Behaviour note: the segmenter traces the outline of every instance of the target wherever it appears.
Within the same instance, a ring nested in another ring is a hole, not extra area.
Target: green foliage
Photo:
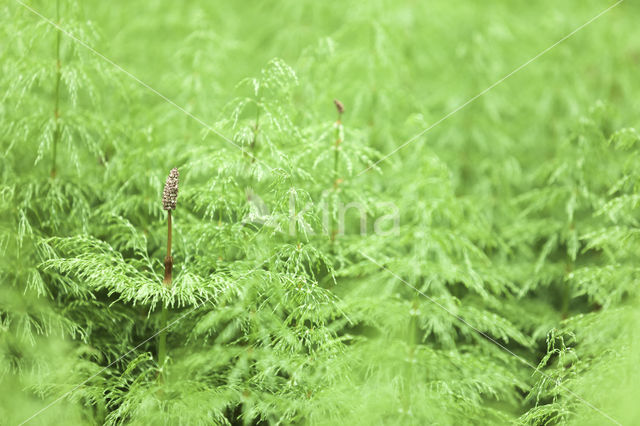
[[[598,1],[527,4],[497,2],[457,5],[446,2],[197,2],[79,2],[74,0],[11,2],[1,5],[0,84],[0,388],[0,424],[328,424],[638,424],[639,292],[640,135],[638,131],[638,13],[636,5],[623,3],[393,155],[384,156],[604,9]],[[163,285],[168,219],[160,201],[164,179],[172,166],[180,169],[180,194],[173,216],[173,281]],[[166,337],[166,363],[160,353],[160,335]],[[334,98],[344,103],[345,112],[335,111]],[[28,7],[60,26],[62,33]]]

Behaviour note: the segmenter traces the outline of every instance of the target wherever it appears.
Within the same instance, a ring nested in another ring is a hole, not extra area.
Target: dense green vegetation
[[[0,13],[0,424],[203,424],[442,424],[640,424],[640,300],[640,121],[640,7],[630,0],[621,3],[539,57],[535,57],[615,3],[600,1],[461,1],[275,2],[5,0]],[[162,196],[166,178],[173,167],[180,171],[176,209]],[[169,227],[172,275],[165,274]]]

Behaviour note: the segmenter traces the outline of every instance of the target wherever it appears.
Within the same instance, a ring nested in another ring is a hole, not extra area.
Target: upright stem
[[[571,296],[571,288],[569,282],[566,278],[573,272],[574,268],[574,261],[568,253],[567,255],[567,259],[565,263],[565,279],[562,280],[561,297],[561,304],[560,308],[562,317],[564,319],[568,318]],[[575,229],[575,225],[572,220],[569,226],[570,231],[573,231]]]
[[[60,122],[59,123],[60,113],[59,108],[60,94],[61,72],[60,46],[61,42],[61,34],[58,29],[56,32],[56,73],[55,96],[54,103],[55,101],[54,114],[55,126],[53,138],[52,155],[51,177],[55,178],[57,169],[56,164],[57,146],[61,135]],[[56,20],[59,25],[60,19],[60,0],[56,0]]]
[[[417,342],[418,328],[418,315],[419,299],[415,293],[412,302],[408,330],[408,361],[406,367],[406,374],[402,393],[403,403],[405,413],[409,411],[411,407],[411,393],[413,378],[415,377],[414,362],[416,355],[418,340]]]
[[[571,295],[571,288],[568,281],[563,280],[562,284],[561,301],[561,314],[563,319],[567,318],[569,314],[569,310]],[[565,265],[565,275],[568,276],[573,271],[574,267],[573,261],[569,260]]]
[[[335,140],[334,149],[334,157],[333,178],[334,182],[333,185],[333,189],[334,193],[337,192],[340,183],[339,172],[339,152],[340,146],[342,142],[341,131],[342,133],[341,113],[338,113],[338,118],[336,122]],[[338,231],[335,227],[334,221],[331,221],[332,225],[331,236],[331,243],[333,244],[335,240],[336,235]]]
[[[164,329],[167,323],[167,312],[166,308],[163,303],[161,310],[161,331],[159,336],[158,349],[158,364],[162,370],[166,357],[166,333]]]
[[[252,162],[255,162],[255,156],[254,156],[257,143],[259,129],[260,111],[260,107],[258,104],[256,107],[256,115],[253,135],[253,139],[250,145],[252,158]]]
[[[163,283],[166,288],[170,288],[172,283],[172,272],[173,260],[171,255],[172,237],[172,211],[167,209],[168,215],[168,223],[167,252],[164,262],[165,268]],[[161,313],[161,331],[159,335],[158,350],[158,363],[161,369],[163,368],[166,357],[166,331],[165,329],[167,325],[167,308],[163,303]]]
[[[336,123],[335,142],[334,165],[334,180],[335,178],[334,184],[337,188],[337,183],[339,171],[339,148],[342,142],[341,134],[342,126],[341,119],[341,115],[339,112],[338,117]]]

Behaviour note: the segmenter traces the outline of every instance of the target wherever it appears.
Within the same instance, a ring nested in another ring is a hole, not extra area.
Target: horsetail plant
[[[173,168],[168,175],[163,191],[162,199],[163,209],[167,211],[167,253],[164,260],[165,271],[164,274],[163,284],[166,289],[170,289],[172,282],[173,259],[171,254],[172,246],[172,210],[175,210],[177,204],[179,177],[179,172],[177,168]],[[166,333],[165,329],[167,326],[167,308],[163,303],[161,314],[161,331],[159,336],[158,351],[158,365],[162,368],[166,358]]]
[[[533,37],[544,27],[560,34],[599,8],[591,4],[572,15],[577,0],[559,6],[548,0],[527,12],[498,2],[472,3],[463,12],[447,3],[352,2],[340,9],[307,0],[283,2],[277,12],[202,0],[151,8],[141,2],[82,2],[78,0],[3,1],[0,13],[0,137],[0,394],[0,424],[128,424],[299,424],[318,426],[337,424],[610,424],[593,406],[620,424],[638,424],[640,303],[638,285],[640,156],[637,62],[640,11],[624,5],[578,35],[590,48],[580,50],[574,38],[551,54],[576,60],[561,68],[555,60],[537,60],[503,86],[445,120],[438,119],[546,43]],[[172,256],[172,222],[178,194],[178,170],[158,171],[168,182],[149,185],[147,171],[177,155],[189,170],[189,189],[181,189],[180,251],[190,255],[184,262]],[[598,98],[604,98],[588,117],[581,116]],[[541,12],[550,8],[558,12],[550,22]],[[464,21],[454,35],[446,24]],[[572,78],[586,68],[589,78]]]

